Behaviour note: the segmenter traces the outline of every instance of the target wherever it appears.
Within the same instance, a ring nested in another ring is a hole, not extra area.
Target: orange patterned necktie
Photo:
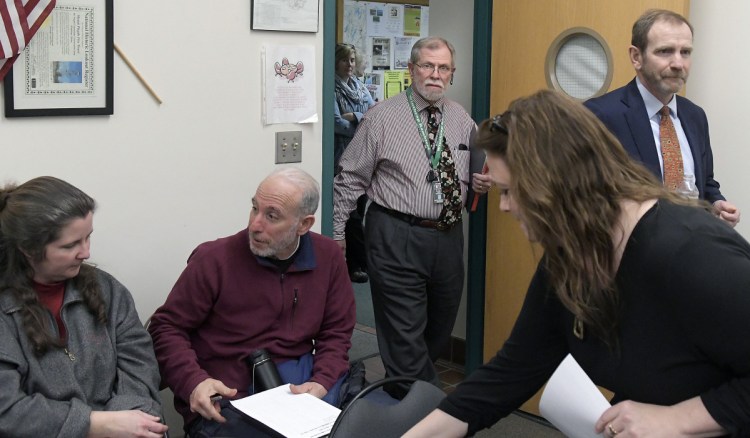
[[[663,179],[665,187],[673,191],[682,183],[684,176],[683,164],[681,151],[675,128],[670,116],[669,108],[665,105],[661,110],[660,127],[659,134],[662,158],[663,158]]]

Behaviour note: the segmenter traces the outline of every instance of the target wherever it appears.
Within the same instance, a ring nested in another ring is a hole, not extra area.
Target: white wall
[[[0,183],[11,181],[23,182],[38,175],[53,175],[66,180],[93,196],[100,204],[95,218],[91,260],[123,282],[133,292],[141,318],[146,319],[163,301],[185,265],[189,253],[198,243],[237,232],[246,225],[252,194],[262,178],[275,168],[273,147],[276,131],[302,130],[303,168],[320,179],[322,154],[321,123],[305,125],[289,124],[264,126],[261,122],[261,86],[260,51],[263,44],[316,45],[318,111],[321,112],[322,33],[250,31],[250,0],[129,0],[115,2],[115,40],[165,102],[160,107],[115,54],[115,114],[110,117],[78,117],[11,119],[0,117]]]
[[[456,52],[455,60],[456,68],[453,85],[449,88],[446,94],[449,98],[458,102],[470,113],[472,101],[473,43],[473,20],[474,0],[457,1],[453,0],[430,0],[430,10],[429,29],[431,35],[444,37],[453,44]],[[454,337],[466,339],[466,287],[465,287],[453,333]],[[464,261],[468,255],[468,216],[464,214],[464,234],[467,239],[464,254]]]
[[[750,61],[741,48],[750,40],[750,29],[747,25],[750,15],[750,3],[742,0],[691,0],[689,19],[695,30],[693,64],[687,87],[687,96],[705,109],[709,120],[714,161],[715,178],[720,182],[722,193],[743,212],[737,229],[746,239],[750,239],[750,175],[746,167],[750,164],[750,143],[747,135],[748,127],[746,106],[750,99],[750,83],[747,79],[750,69]]]
[[[456,51],[455,61],[456,67],[454,78],[454,83],[447,92],[447,96],[461,104],[467,111],[471,111],[473,59],[473,22],[474,0],[430,0],[429,30],[431,35],[438,36],[445,38],[453,44]]]

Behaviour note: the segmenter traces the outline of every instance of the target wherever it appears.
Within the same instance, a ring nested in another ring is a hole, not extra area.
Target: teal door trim
[[[328,236],[332,236],[333,196],[333,185],[334,171],[333,167],[334,155],[334,122],[333,118],[334,108],[335,80],[334,82],[335,70],[336,20],[336,0],[323,0],[323,60],[322,121],[322,159],[321,204],[321,233]]]
[[[487,208],[487,195],[481,197],[477,210],[470,214],[468,243],[467,295],[466,354],[465,372],[467,376],[483,363],[485,284]],[[491,45],[492,27],[491,23],[492,11],[492,0],[474,0],[474,28],[472,90],[472,102],[471,115],[478,123],[489,117],[490,105],[491,59],[492,49]]]

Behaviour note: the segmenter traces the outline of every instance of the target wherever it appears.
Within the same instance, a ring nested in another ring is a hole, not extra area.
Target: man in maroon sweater
[[[163,381],[175,393],[175,406],[185,419],[185,430],[193,437],[226,436],[263,436],[238,414],[228,408],[227,400],[246,396],[252,392],[252,368],[247,359],[253,351],[264,347],[279,366],[283,380],[293,384],[292,392],[306,392],[337,405],[340,384],[348,370],[348,355],[355,318],[353,291],[342,252],[333,240],[310,231],[319,200],[319,186],[310,175],[296,168],[283,168],[271,174],[260,184],[253,199],[248,228],[233,235],[199,245],[189,257],[187,266],[177,281],[164,304],[153,315],[149,326]],[[216,394],[223,396],[222,402],[212,402],[211,397]]]

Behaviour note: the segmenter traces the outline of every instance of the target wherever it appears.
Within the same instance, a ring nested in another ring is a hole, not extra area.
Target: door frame
[[[468,375],[483,363],[486,254],[487,196],[483,196],[478,204],[477,211],[469,215],[467,279],[466,351],[465,373]],[[333,203],[333,190],[334,124],[333,120],[334,100],[325,98],[334,94],[335,57],[337,13],[337,0],[323,0],[323,39],[322,144],[321,221],[321,233],[332,237]],[[478,122],[489,117],[490,101],[492,13],[492,0],[474,0],[473,68],[472,77],[472,100],[471,117]]]

